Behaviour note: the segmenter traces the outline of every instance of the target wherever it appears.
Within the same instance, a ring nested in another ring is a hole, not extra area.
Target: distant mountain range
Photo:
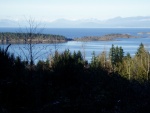
[[[146,17],[140,16],[136,17],[128,17],[124,18],[120,17],[113,18],[106,20],[101,21],[101,20],[91,18],[93,19],[90,19],[75,20],[59,19],[58,19],[54,21],[49,22],[47,21],[42,21],[41,23],[42,25],[46,25],[46,27],[51,28],[131,28],[135,27],[142,28],[150,28],[150,16],[144,16]],[[17,20],[1,19],[0,22],[0,27],[19,27],[19,25],[22,26],[26,26],[26,22],[21,20]]]

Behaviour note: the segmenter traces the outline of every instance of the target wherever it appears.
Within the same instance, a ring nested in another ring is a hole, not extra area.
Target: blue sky
[[[122,17],[141,16],[150,16],[150,0],[0,0],[0,19],[7,19],[5,18],[12,19],[19,19],[30,16],[31,17],[41,20],[53,20],[62,18],[74,20],[79,19],[95,18],[98,19],[103,20],[120,16]]]

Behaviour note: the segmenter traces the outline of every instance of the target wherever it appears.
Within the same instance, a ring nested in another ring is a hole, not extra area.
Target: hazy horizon
[[[8,0],[1,0],[0,8],[1,6],[0,15],[0,19],[8,19],[17,20],[22,19],[25,17],[30,17],[43,21],[51,21],[62,18],[70,20],[76,20],[94,18],[100,20],[105,20],[116,17],[121,17],[126,18],[124,17],[146,16],[150,16],[149,12],[150,8],[149,6],[150,2],[149,0],[137,0],[139,1],[134,0],[130,1],[131,0],[120,0],[122,1],[116,0],[60,0],[62,1],[54,0],[23,0],[25,1],[15,0],[12,1]]]

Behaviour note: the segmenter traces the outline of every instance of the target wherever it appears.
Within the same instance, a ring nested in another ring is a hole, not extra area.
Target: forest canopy
[[[150,73],[149,70],[150,56],[149,52],[145,49],[144,45],[141,43],[136,53],[132,58],[130,54],[125,55],[122,47],[112,45],[108,55],[104,50],[100,55],[96,56],[94,52],[90,64],[86,61],[80,51],[71,53],[69,50],[66,50],[62,53],[58,53],[58,51],[55,51],[55,55],[46,61],[40,61],[36,64],[31,65],[26,61],[22,61],[20,57],[16,57],[12,54],[8,53],[9,46],[5,49],[0,49],[0,112],[3,113],[38,113],[47,113],[51,112],[56,113],[86,113],[100,113],[115,113],[113,112],[122,113],[146,113],[150,110],[149,106],[150,102],[150,81],[149,77]]]

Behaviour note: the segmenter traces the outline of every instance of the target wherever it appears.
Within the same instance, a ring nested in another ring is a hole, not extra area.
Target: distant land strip
[[[46,34],[42,34],[26,33],[15,33],[5,32],[1,32],[0,35],[0,44],[27,44],[31,43],[35,44],[46,43],[63,43],[69,41],[111,41],[117,38],[134,38],[136,37],[128,34],[110,34],[102,36],[88,36],[77,38],[71,39],[64,37],[66,36],[58,35]]]
[[[106,34],[108,35],[100,36],[87,36],[79,38],[76,38],[73,40],[78,41],[111,41],[117,38],[135,38],[137,37],[127,34]]]
[[[24,44],[28,43],[26,44],[31,43],[35,44],[44,43],[61,43],[66,42],[71,39],[68,39],[64,36],[60,35],[44,34],[24,33],[16,33],[4,32],[6,33],[2,32],[0,34],[0,43],[3,44],[10,44],[8,43],[15,44]]]

